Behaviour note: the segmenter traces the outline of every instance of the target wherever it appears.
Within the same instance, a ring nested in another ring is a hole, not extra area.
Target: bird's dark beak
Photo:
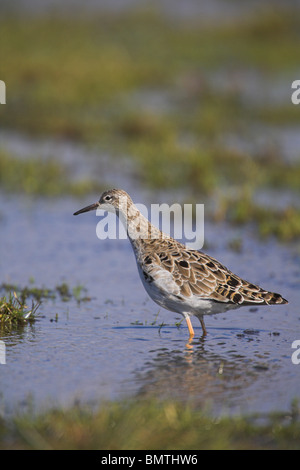
[[[72,215],[77,215],[82,213],[90,211],[95,210],[99,207],[99,203],[97,202],[95,203],[90,205],[80,210],[79,210]]]

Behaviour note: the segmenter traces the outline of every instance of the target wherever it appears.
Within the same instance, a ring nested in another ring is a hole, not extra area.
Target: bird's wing
[[[154,280],[160,278],[166,283],[166,289],[177,295],[187,298],[195,295],[201,298],[214,300],[220,302],[239,304],[255,303],[268,304],[273,304],[288,303],[280,294],[267,291],[256,285],[242,279],[233,273],[219,262],[213,258],[201,252],[195,250],[191,250],[175,240],[171,239],[164,240],[152,240],[147,244],[149,245],[144,251],[142,259],[142,268],[145,275]],[[160,282],[162,288],[165,284]]]

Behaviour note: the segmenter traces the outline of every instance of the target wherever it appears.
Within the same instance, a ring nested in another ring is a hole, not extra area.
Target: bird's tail
[[[257,285],[248,282],[248,281],[241,279],[231,273],[226,280],[226,284],[220,284],[216,290],[220,294],[230,299],[233,303],[240,304],[267,304],[271,305],[276,304],[286,304],[289,302],[280,295],[280,294],[264,290],[264,289]]]
[[[264,290],[263,288],[250,284],[246,280],[244,284],[239,288],[238,292],[242,297],[241,301],[237,303],[258,303],[271,305],[278,304],[286,304],[289,302],[284,298],[280,294]]]
[[[280,294],[266,291],[265,291],[260,294],[261,296],[264,300],[266,304],[287,304],[288,302],[287,300],[283,298]]]

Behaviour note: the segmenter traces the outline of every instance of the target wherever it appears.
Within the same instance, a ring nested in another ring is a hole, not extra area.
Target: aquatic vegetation
[[[83,291],[84,293],[88,290],[83,286],[79,285],[72,288],[65,282],[60,283],[55,288],[41,287],[37,287],[32,285],[21,287],[13,284],[5,283],[0,284],[0,291],[4,291],[10,294],[13,292],[16,293],[18,299],[20,299],[21,304],[25,304],[30,297],[39,303],[40,303],[44,300],[50,299],[54,300],[58,297],[60,300],[65,302],[74,299],[79,303],[83,301],[89,301],[92,299],[86,295],[82,295]]]
[[[11,325],[17,325],[24,324],[28,322],[32,322],[35,320],[39,306],[41,304],[32,302],[31,309],[26,305],[24,299],[17,296],[16,292],[12,292],[7,296],[0,297],[0,324]]]
[[[283,242],[289,242],[300,238],[300,207],[296,207],[290,205],[284,208],[266,207],[260,205],[254,202],[253,193],[245,192],[234,198],[223,198],[222,202],[211,216],[216,221],[226,220],[236,224],[256,223],[259,234],[263,237],[274,236],[279,240]]]
[[[86,296],[82,296],[82,293],[87,291],[87,290],[84,286],[80,285],[76,286],[71,289],[71,288],[65,281],[61,284],[56,286],[55,291],[56,292],[60,295],[60,299],[65,302],[70,300],[73,298],[79,303],[83,301],[90,301],[91,299],[90,297]]]
[[[134,399],[136,400],[103,403],[94,411],[83,405],[76,405],[66,410],[54,409],[33,415],[25,414],[12,417],[6,420],[0,418],[0,449],[64,449],[149,450],[153,449],[160,450],[245,449],[299,449],[300,435],[299,409],[296,403],[292,404],[291,411],[282,413],[259,414],[250,416],[229,416],[213,417],[199,409],[170,400],[165,401]]]
[[[54,158],[44,160],[37,157],[23,158],[19,158],[0,148],[0,189],[6,192],[23,193],[30,195],[35,195],[51,197],[56,197],[68,194],[68,195],[79,196],[89,193],[102,191],[103,187],[99,182],[91,179],[83,179],[75,181],[72,177],[71,171],[63,164]]]
[[[80,285],[73,287],[72,291],[72,295],[76,300],[79,304],[82,301],[90,301],[91,299],[90,297],[85,295],[83,296],[80,294],[87,292],[87,290],[84,286]]]
[[[142,180],[152,188],[180,188],[188,184],[190,188],[197,190],[198,194],[211,194],[214,190],[216,186],[217,180],[214,170],[214,163],[211,157],[211,153],[203,151],[198,148],[185,148],[174,141],[170,140],[158,145],[153,144],[151,145],[137,144],[131,146],[132,154],[140,164],[142,168]]]
[[[158,311],[153,320],[149,322],[146,319],[145,322],[144,322],[140,320],[136,320],[133,322],[131,322],[131,325],[142,326],[146,326],[144,327],[151,326],[158,326],[158,332],[160,333],[162,328],[167,325],[163,322],[164,321],[158,322],[158,318],[160,311]],[[181,320],[178,324],[178,322],[175,322],[175,324],[178,328],[181,323]]]

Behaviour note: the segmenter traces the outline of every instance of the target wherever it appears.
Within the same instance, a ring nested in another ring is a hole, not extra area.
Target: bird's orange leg
[[[194,335],[194,330],[189,316],[187,315],[185,318],[186,320],[190,335],[190,337],[191,339]]]

